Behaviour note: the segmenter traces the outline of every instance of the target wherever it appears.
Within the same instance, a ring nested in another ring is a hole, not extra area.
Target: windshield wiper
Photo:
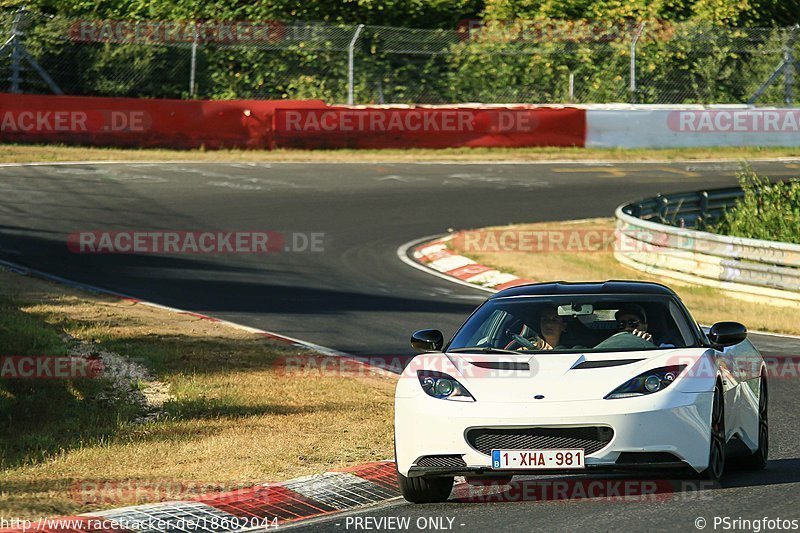
[[[463,352],[470,352],[491,353],[514,354],[519,356],[520,352],[515,350],[509,350],[485,346],[476,346],[472,347],[465,347],[445,350],[448,352],[456,353]]]

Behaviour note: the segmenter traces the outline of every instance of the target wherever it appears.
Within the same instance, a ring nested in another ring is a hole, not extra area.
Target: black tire
[[[414,503],[438,503],[446,501],[450,495],[454,482],[454,477],[415,477],[409,478],[403,475],[398,472],[398,483],[403,497],[408,501]]]
[[[714,391],[711,422],[711,438],[709,454],[709,464],[708,468],[699,474],[700,478],[713,481],[720,481],[724,472],[726,458],[725,447],[724,398],[721,384],[717,382]]]
[[[767,381],[766,376],[762,374],[761,378],[759,404],[759,422],[758,449],[751,455],[740,460],[739,464],[744,468],[754,470],[765,469],[768,460],[769,442],[768,413],[768,402]]]

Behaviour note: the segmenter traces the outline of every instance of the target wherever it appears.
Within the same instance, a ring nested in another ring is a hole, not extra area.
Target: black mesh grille
[[[434,456],[425,456],[419,459],[416,464],[420,467],[445,468],[466,467],[466,464],[461,455],[436,455]]]
[[[582,448],[587,455],[597,452],[606,446],[613,437],[613,430],[609,427],[594,426],[574,428],[504,428],[500,429],[486,428],[477,428],[469,430],[466,436],[469,443],[473,448],[485,454],[490,454],[492,449],[569,449]]]

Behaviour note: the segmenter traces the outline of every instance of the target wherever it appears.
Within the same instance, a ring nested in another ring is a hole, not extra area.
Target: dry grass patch
[[[66,335],[108,351],[123,355],[150,369],[157,379],[166,383],[174,399],[164,404],[162,416],[153,421],[137,424],[135,406],[95,402],[96,382],[49,383],[50,390],[39,391],[39,403],[50,402],[46,419],[31,419],[15,414],[27,395],[35,395],[38,384],[0,381],[0,452],[0,515],[35,518],[159,500],[179,499],[214,490],[233,489],[261,482],[275,481],[392,456],[393,379],[362,372],[347,375],[287,374],[281,362],[286,357],[308,356],[308,352],[220,324],[112,298],[88,294],[39,280],[0,271],[0,296],[6,304],[6,316],[16,313],[31,331],[17,350],[30,346],[33,338],[45,339],[29,354],[63,352]],[[0,325],[0,341],[15,333],[13,328]],[[65,430],[61,416],[71,419]]]
[[[584,252],[544,251],[540,252],[496,251],[478,252],[479,246],[484,244],[484,249],[497,250],[492,240],[487,241],[473,235],[472,240],[458,239],[451,241],[450,247],[480,263],[529,279],[540,281],[590,281],[614,279],[630,279],[659,282],[671,286],[678,294],[700,323],[709,324],[724,320],[734,320],[746,324],[748,328],[790,334],[800,334],[800,308],[747,301],[740,297],[713,288],[688,285],[675,280],[659,278],[625,266],[616,261],[610,247],[597,251]],[[582,239],[585,231],[597,231],[608,236],[614,229],[614,219],[604,218],[570,222],[540,223],[484,228],[476,231],[486,234],[491,231],[495,236],[502,232],[536,232],[553,231],[564,236],[575,230]],[[566,249],[566,245],[553,247],[560,250]]]
[[[329,150],[261,150],[257,151],[231,150],[206,151],[201,150],[129,149],[51,145],[28,145],[6,144],[0,154],[0,163],[78,161],[139,161],[150,160],[196,162],[200,161],[271,162],[402,162],[539,161],[558,161],[606,160],[640,162],[650,160],[673,160],[726,159],[734,160],[800,156],[797,148],[771,147],[721,147],[665,149],[577,148],[481,148],[357,150],[351,149]]]

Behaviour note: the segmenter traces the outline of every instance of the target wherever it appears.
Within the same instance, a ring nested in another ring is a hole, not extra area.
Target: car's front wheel
[[[454,477],[406,477],[398,472],[398,481],[402,496],[408,501],[414,503],[436,503],[446,501],[450,495],[454,482]]]
[[[701,478],[713,481],[720,481],[725,468],[726,457],[725,448],[726,444],[725,435],[724,410],[724,399],[722,385],[717,381],[713,395],[712,414],[710,427],[711,433],[708,468],[700,474]]]

